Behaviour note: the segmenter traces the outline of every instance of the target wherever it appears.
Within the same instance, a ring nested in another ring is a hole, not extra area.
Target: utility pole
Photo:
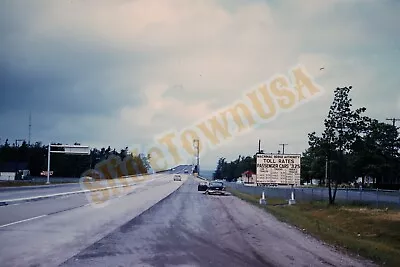
[[[19,147],[18,143],[21,142],[26,141],[23,139],[16,139],[15,142],[15,146],[17,150],[17,159],[15,163],[15,179],[17,178],[18,174],[18,167],[20,159],[20,152],[18,148],[19,148]]]
[[[193,139],[193,143],[195,151],[196,165],[197,173],[199,176],[200,172],[199,159],[199,154],[200,144],[198,139],[195,139],[194,141]]]
[[[385,120],[390,121],[391,121],[393,126],[396,127],[396,122],[399,121],[400,121],[400,119],[396,118],[388,118]]]
[[[261,153],[261,140],[259,140],[258,143],[258,153]]]
[[[328,156],[326,156],[325,159],[325,185],[329,184],[328,183]]]
[[[31,120],[31,111],[29,114],[29,130],[28,141],[28,145],[30,145],[31,141],[31,125],[32,127]]]
[[[280,144],[278,145],[282,146],[283,150],[282,148],[282,154],[285,154],[285,146],[289,145],[287,144]]]
[[[394,126],[397,131],[398,127],[396,127],[396,122],[400,120],[399,118],[388,118],[385,120],[392,122],[393,128]],[[392,149],[392,156],[395,157],[395,143],[394,145],[395,140],[393,140]],[[391,169],[391,177],[390,177],[393,183],[394,170],[394,166],[392,166]]]

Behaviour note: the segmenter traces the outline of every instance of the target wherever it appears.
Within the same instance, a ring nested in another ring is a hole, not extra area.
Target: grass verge
[[[328,206],[326,202],[301,202],[291,206],[286,205],[287,201],[280,199],[267,199],[267,205],[262,207],[272,214],[278,219],[291,224],[299,228],[315,237],[340,249],[344,249],[372,260],[378,264],[385,266],[400,266],[400,211],[396,210],[382,209],[373,209],[363,205],[348,205],[342,204],[334,206]],[[247,194],[228,188],[231,193],[236,196],[255,205],[259,206],[259,196]]]

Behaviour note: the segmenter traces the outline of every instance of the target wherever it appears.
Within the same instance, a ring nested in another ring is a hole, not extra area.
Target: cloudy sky
[[[321,130],[335,87],[352,85],[353,106],[366,106],[368,115],[381,120],[391,117],[400,117],[400,76],[397,71],[400,60],[400,1],[392,0],[290,0],[284,1],[270,0],[35,0],[1,0],[0,5],[0,140],[28,138],[28,117],[32,114],[32,141],[71,143],[78,142],[94,147],[111,146],[118,149],[150,143],[154,137],[170,130],[179,130],[242,98],[243,92],[279,73],[286,74],[295,64],[303,64],[318,84],[325,88],[325,94],[316,100],[300,107],[296,111],[282,114],[275,120],[204,155],[201,160],[203,169],[214,169],[218,157],[225,157],[230,161],[240,155],[255,154],[260,138],[264,151],[277,152],[280,143],[287,143],[286,153],[302,153],[307,146],[307,133]]]

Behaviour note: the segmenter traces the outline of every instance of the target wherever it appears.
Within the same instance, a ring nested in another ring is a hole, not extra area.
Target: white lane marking
[[[2,225],[0,227],[1,228],[17,224],[24,222],[29,221],[36,219],[42,218],[43,217],[48,216],[47,213],[46,215],[42,215],[38,216],[23,220],[14,222],[8,224]]]
[[[6,206],[14,206],[22,204],[20,203],[15,203],[17,204],[13,204],[5,205]]]

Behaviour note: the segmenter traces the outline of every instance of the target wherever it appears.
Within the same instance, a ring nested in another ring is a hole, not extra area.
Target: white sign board
[[[300,185],[300,163],[301,155],[297,154],[257,154],[257,161],[256,172],[257,178],[256,183],[269,184],[277,184],[296,185]]]
[[[86,155],[90,155],[90,151],[89,147],[85,146],[65,146],[64,149],[65,153],[68,154],[77,154]]]

